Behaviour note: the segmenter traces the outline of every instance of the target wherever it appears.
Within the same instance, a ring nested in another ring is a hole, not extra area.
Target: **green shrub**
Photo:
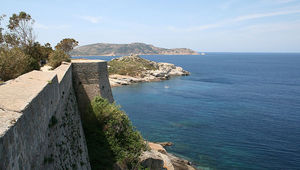
[[[30,46],[25,46],[23,49],[24,53],[30,56],[36,60],[39,61],[47,60],[49,56],[53,51],[50,44],[48,43],[44,44],[46,45],[42,45],[38,42],[34,42],[36,43],[32,43],[34,44]]]
[[[70,62],[70,58],[68,54],[67,54],[61,50],[56,50],[52,52],[51,52],[49,56],[49,63],[48,63],[53,69],[59,66],[60,66],[63,61],[68,62]]]
[[[15,78],[23,74],[33,70],[39,70],[39,65],[38,61],[31,57],[27,55],[19,48],[15,48],[9,49],[1,48],[0,53],[0,79],[4,80],[4,81]]]
[[[109,103],[108,100],[104,99],[100,97],[95,97],[91,104],[92,106],[88,120],[84,121],[84,125],[91,164],[92,168],[96,170],[103,161],[114,163],[122,164],[126,164],[130,170],[137,165],[139,157],[142,151],[146,149],[146,146],[142,137],[138,131],[134,128],[131,122],[125,112],[121,111],[119,106]],[[105,151],[98,152],[102,146],[104,142],[107,146],[106,151],[106,154]],[[91,144],[96,140],[101,141],[101,144]],[[104,160],[95,161],[100,157],[105,157]],[[104,167],[113,166],[108,164],[105,166],[101,166]],[[90,138],[92,134],[95,138]],[[103,156],[104,153],[107,156]],[[101,136],[102,139],[98,138]]]

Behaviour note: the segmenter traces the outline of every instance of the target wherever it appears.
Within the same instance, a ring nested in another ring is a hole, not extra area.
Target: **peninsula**
[[[153,45],[142,43],[120,44],[98,43],[96,44],[92,44],[78,47],[73,50],[69,53],[73,56],[121,56],[134,54],[141,55],[199,55],[199,53],[190,49],[184,48],[177,48],[171,49],[155,47]]]
[[[129,85],[133,83],[146,82],[150,82],[157,81],[166,80],[174,76],[186,76],[190,74],[189,72],[184,70],[180,67],[170,63],[160,63],[148,60],[141,57],[137,55],[131,55],[129,56],[125,56],[113,59],[108,62],[108,68],[110,85],[113,87],[116,86]]]

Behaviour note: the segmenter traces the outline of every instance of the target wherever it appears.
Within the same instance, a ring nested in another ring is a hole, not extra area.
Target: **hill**
[[[198,55],[198,53],[190,49],[185,48],[181,48],[169,49],[156,47],[152,45],[148,44],[141,43],[121,44],[96,43],[98,44],[92,44],[78,47],[72,51],[71,52],[70,54],[74,56],[121,56],[134,54],[141,55]]]

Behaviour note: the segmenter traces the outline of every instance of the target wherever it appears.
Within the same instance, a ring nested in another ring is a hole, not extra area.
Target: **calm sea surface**
[[[137,84],[128,86],[113,88],[113,94],[116,101],[126,111],[133,123],[147,140],[164,142],[169,140],[175,144],[167,149],[168,151],[191,161],[199,167],[210,169],[300,169],[300,54],[266,53],[209,53],[204,56],[143,56],[148,59],[161,62],[169,62],[178,65],[191,72],[191,76],[174,78],[167,81]],[[111,57],[87,57],[93,59],[111,59]]]

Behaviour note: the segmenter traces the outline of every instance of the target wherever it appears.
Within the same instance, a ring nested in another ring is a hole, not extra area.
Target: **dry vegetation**
[[[114,59],[108,62],[108,70],[109,74],[116,74],[134,76],[138,76],[142,73],[141,72],[148,70],[153,70],[157,69],[157,66],[152,62],[148,60],[141,58],[138,56],[127,56],[115,59]]]

